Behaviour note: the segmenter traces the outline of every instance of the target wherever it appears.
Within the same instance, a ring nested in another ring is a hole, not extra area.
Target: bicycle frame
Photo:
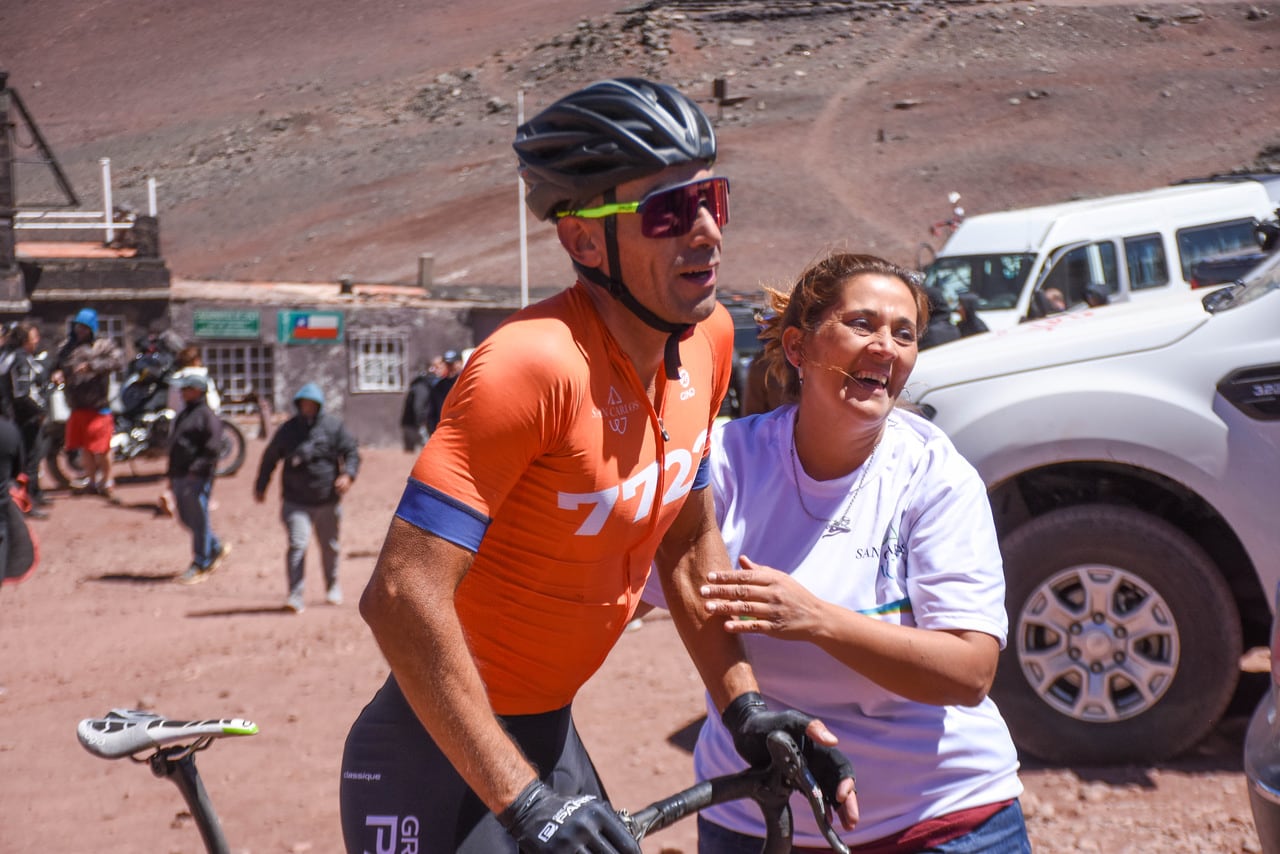
[[[102,718],[81,720],[76,733],[83,747],[102,758],[115,759],[127,756],[135,762],[148,764],[154,776],[170,780],[178,787],[197,825],[209,854],[231,854],[221,824],[196,767],[195,754],[209,747],[216,738],[256,734],[257,724],[238,718],[176,721],[145,711],[117,709]],[[766,739],[771,758],[770,765],[706,780],[631,814],[622,809],[618,815],[637,842],[650,832],[659,830],[712,805],[745,798],[756,800],[765,816],[767,834],[762,854],[786,854],[792,850],[793,823],[790,802],[791,792],[803,793],[833,852],[850,854],[829,823],[829,809],[823,793],[810,772],[793,738],[779,729]]]
[[[148,763],[155,777],[169,779],[178,787],[196,823],[206,848],[209,854],[231,854],[219,819],[197,770],[194,757],[196,752],[209,746],[211,739],[204,738],[192,745],[162,748],[144,760],[134,760]]]

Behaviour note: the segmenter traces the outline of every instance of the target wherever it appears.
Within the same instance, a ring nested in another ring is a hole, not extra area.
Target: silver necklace
[[[798,474],[797,458],[794,428],[791,449],[791,461],[799,502],[803,511],[813,520],[826,523],[827,527],[821,537],[825,537],[849,532],[851,528],[849,513],[852,506],[862,489],[872,465],[879,446],[879,442],[874,446],[871,453],[864,464],[862,472],[840,516],[833,519],[826,519],[818,516],[808,509],[804,502],[803,493]]]

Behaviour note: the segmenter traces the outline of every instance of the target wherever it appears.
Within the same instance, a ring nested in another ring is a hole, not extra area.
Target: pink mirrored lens
[[[696,222],[700,208],[706,207],[718,227],[723,227],[729,220],[729,180],[722,177],[702,180],[655,192],[644,199],[637,211],[642,214],[641,228],[643,235],[650,238],[677,237],[688,233]]]

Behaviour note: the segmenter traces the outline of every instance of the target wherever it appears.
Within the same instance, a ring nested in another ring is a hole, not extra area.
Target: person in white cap
[[[221,421],[207,403],[208,378],[194,373],[179,377],[173,381],[180,388],[184,406],[175,421],[170,442],[168,474],[180,522],[191,531],[193,555],[191,565],[176,579],[182,584],[195,584],[206,580],[220,565],[230,551],[230,544],[223,541],[214,533],[210,522],[209,505],[222,430]]]

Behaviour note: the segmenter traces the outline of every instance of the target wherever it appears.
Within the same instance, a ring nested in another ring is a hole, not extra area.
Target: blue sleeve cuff
[[[409,478],[394,516],[472,552],[477,552],[491,519],[483,514],[447,495],[415,479]]]
[[[699,490],[707,487],[710,483],[711,478],[710,467],[710,457],[704,457],[700,463],[691,488],[693,490]]]

